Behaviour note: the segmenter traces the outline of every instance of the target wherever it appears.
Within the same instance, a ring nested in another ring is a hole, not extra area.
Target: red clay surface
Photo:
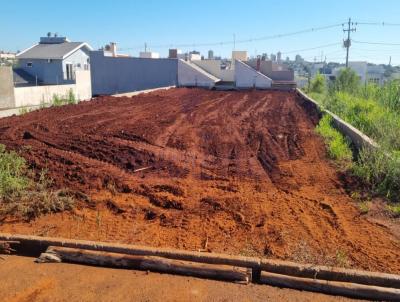
[[[388,228],[361,215],[346,191],[346,185],[332,163],[327,159],[324,144],[314,130],[319,117],[315,109],[290,92],[253,91],[241,92],[219,92],[196,89],[174,89],[130,97],[102,97],[76,105],[44,109],[21,116],[0,119],[0,143],[19,151],[37,171],[46,168],[58,188],[68,188],[83,192],[91,198],[89,202],[82,202],[75,211],[43,216],[31,222],[9,221],[0,225],[0,231],[171,247],[192,250],[206,249],[211,251],[248,255],[264,255],[268,257],[346,266],[372,270],[400,273],[400,240]]]
[[[319,302],[344,302],[357,301],[338,296],[331,296],[315,293],[286,289],[282,289],[265,285],[250,284],[246,285],[180,276],[119,269],[113,269],[61,263],[55,263],[37,264],[33,262],[33,258],[14,256],[5,256],[5,261],[0,262],[0,294],[2,302],[47,302],[51,301],[82,302],[116,301],[121,302],[177,302],[181,301],[202,302],[225,302],[229,301],[242,302],[291,301],[304,302],[308,301]]]

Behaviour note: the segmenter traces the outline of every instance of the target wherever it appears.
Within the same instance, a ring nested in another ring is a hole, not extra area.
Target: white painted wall
[[[263,74],[257,71],[248,65],[239,60],[235,60],[235,77],[236,87],[245,89],[246,88],[253,88],[266,89],[272,87],[272,80]]]
[[[206,87],[210,88],[214,86],[219,80],[218,78],[208,73],[195,64],[182,60],[178,60],[178,86],[191,86]]]
[[[156,59],[160,58],[160,57],[159,53],[155,52],[140,52],[139,57],[142,58],[152,58]]]
[[[33,86],[23,87],[14,87],[15,107],[32,106],[49,103],[51,102],[54,95],[58,96],[63,97],[67,96],[71,88],[77,100],[86,100],[92,98],[90,71],[76,71],[76,84],[60,85]]]
[[[194,61],[192,62],[209,73],[223,81],[227,81],[232,82],[234,81],[234,70],[232,69],[222,70],[220,66],[221,66],[221,60],[202,60],[198,61]]]

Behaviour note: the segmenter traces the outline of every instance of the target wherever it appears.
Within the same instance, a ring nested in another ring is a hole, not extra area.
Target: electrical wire
[[[323,26],[306,29],[293,32],[264,36],[256,38],[251,38],[239,40],[227,40],[218,42],[198,43],[169,44],[152,45],[148,45],[149,48],[165,48],[169,47],[171,48],[175,47],[176,48],[195,47],[214,46],[219,46],[235,44],[247,43],[267,40],[274,39],[302,34],[311,32],[315,32],[342,26],[342,22],[334,24]],[[144,46],[137,46],[133,47],[121,48],[121,50],[125,50],[142,49]]]
[[[398,23],[382,22],[354,22],[356,26],[357,25],[367,25],[388,26],[400,26],[400,24]]]
[[[294,50],[292,51],[282,52],[283,55],[294,53],[297,53],[312,50],[324,48],[328,48],[326,47],[341,45],[341,43],[329,43],[331,44],[327,44],[319,46],[309,48]]]
[[[364,44],[377,45],[381,45],[396,46],[400,46],[400,43],[390,43],[380,42],[376,42],[362,41],[352,40],[352,42],[360,44]]]

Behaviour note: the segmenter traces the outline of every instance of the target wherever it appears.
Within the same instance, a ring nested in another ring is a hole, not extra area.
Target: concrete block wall
[[[274,81],[294,81],[294,71],[290,70],[276,70],[277,65],[271,61],[260,61],[259,66],[259,71],[270,78]],[[253,68],[257,70],[257,61],[258,60],[255,59],[244,62]]]
[[[207,72],[218,78],[222,81],[229,82],[233,82],[234,80],[234,69],[227,69],[225,70],[221,69],[221,60],[202,60],[200,61],[193,61],[192,63],[196,64],[198,66],[203,69]]]
[[[308,96],[299,89],[296,89],[296,93],[306,102],[307,102],[312,106],[316,107],[322,114],[327,114],[331,116],[333,120],[335,126],[344,136],[348,137],[357,149],[360,149],[365,147],[370,148],[379,148],[378,144],[366,135],[359,130],[343,120],[339,117],[333,113],[327,110],[321,108],[319,104],[314,100]]]
[[[207,72],[195,64],[179,59],[178,62],[178,86],[204,87],[208,88],[212,88],[220,79]]]
[[[12,69],[10,66],[0,66],[0,109],[10,108],[15,107],[14,94],[13,74]]]
[[[89,100],[92,96],[90,71],[85,71],[76,71],[76,84],[56,85],[35,86],[19,87],[14,88],[15,103],[15,107],[35,106],[37,105],[50,103],[52,100],[54,95],[61,97],[67,97],[71,89],[77,100]]]
[[[239,60],[235,60],[235,77],[236,87],[244,89],[249,88],[253,88],[266,89],[271,88],[272,84],[272,80],[265,75],[257,71],[250,66]]]
[[[110,95],[154,88],[172,86],[177,85],[178,70],[177,59],[153,59],[125,57],[112,57],[104,56],[104,51],[93,51],[90,53],[91,69],[91,78],[93,95]]]

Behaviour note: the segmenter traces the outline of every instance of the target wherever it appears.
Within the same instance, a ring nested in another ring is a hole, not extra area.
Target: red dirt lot
[[[362,215],[346,192],[347,186],[340,174],[327,158],[323,140],[313,131],[319,118],[316,109],[291,92],[263,91],[220,92],[197,89],[173,89],[128,97],[101,97],[80,104],[44,109],[23,115],[0,119],[0,143],[20,152],[37,172],[45,168],[57,188],[67,188],[85,193],[90,200],[82,200],[75,211],[46,215],[29,222],[9,220],[0,225],[0,231],[139,244],[247,255],[263,255],[267,257],[345,266],[380,271],[400,273],[400,242],[398,234],[392,234],[389,228]]]

